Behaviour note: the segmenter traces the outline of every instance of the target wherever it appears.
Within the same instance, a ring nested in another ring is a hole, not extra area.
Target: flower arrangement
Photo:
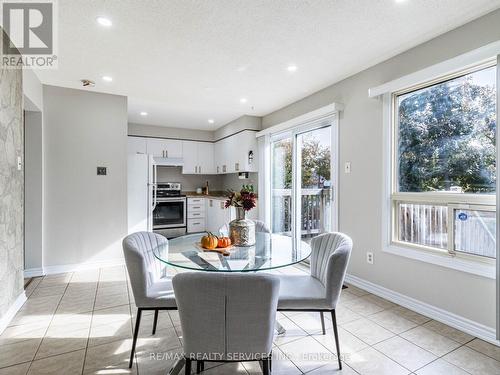
[[[232,190],[228,190],[227,195],[228,198],[225,203],[226,208],[232,207],[241,208],[246,211],[249,211],[255,207],[256,207],[256,201],[257,197],[254,191],[253,185],[243,185],[239,193]]]

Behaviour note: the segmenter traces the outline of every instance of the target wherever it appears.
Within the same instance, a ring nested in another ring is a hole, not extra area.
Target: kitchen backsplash
[[[249,179],[239,179],[237,173],[221,175],[222,181],[222,189],[224,190],[231,189],[236,191],[240,190],[243,184],[252,184],[256,192],[258,188],[258,173],[249,173]]]
[[[223,191],[228,189],[239,190],[243,184],[253,184],[257,191],[258,173],[249,173],[249,179],[238,179],[238,173],[222,175],[190,175],[182,174],[182,167],[162,167],[158,167],[158,182],[181,182],[184,191],[194,191],[199,187],[204,187],[206,182],[209,181],[209,189],[212,191]]]

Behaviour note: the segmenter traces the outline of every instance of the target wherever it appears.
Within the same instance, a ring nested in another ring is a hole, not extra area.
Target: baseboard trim
[[[500,345],[500,341],[496,340],[496,334],[495,329],[461,316],[402,294],[368,281],[353,275],[346,275],[345,281],[359,288],[421,314],[467,333],[498,346]]]
[[[35,268],[25,269],[24,272],[24,278],[39,277],[44,275],[44,271],[43,268],[39,267],[41,268]]]
[[[102,268],[125,265],[124,258],[118,258],[116,259],[104,260],[102,261],[86,262],[71,264],[61,265],[45,266],[42,268],[38,268],[28,269],[24,271],[25,277],[35,277],[53,274],[72,272]]]
[[[16,299],[4,315],[0,319],[0,335],[5,330],[16,314],[25,302],[26,302],[27,298],[25,293],[24,290],[22,292]]]

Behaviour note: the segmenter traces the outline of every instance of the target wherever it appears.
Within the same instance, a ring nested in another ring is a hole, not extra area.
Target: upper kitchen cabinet
[[[183,155],[184,163],[182,171],[183,174],[212,174],[216,173],[214,165],[214,144],[207,142],[183,141]]]
[[[215,147],[215,158],[216,172],[219,173],[256,172],[258,168],[257,153],[257,141],[254,131],[246,130],[216,142]]]
[[[140,137],[129,136],[128,139],[128,154],[146,154],[147,152],[147,145],[146,138]]]
[[[152,155],[156,157],[171,158],[183,158],[183,142],[179,140],[166,139],[152,138],[147,138],[147,153]]]

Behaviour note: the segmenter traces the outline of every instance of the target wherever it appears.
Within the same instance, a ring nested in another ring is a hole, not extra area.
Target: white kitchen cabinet
[[[183,161],[182,174],[197,174],[198,162],[197,142],[187,141],[183,141]]]
[[[227,210],[224,206],[225,200],[219,199],[207,198],[206,219],[206,223],[207,231],[212,232],[215,234],[218,234],[220,229],[223,225],[228,223],[235,218],[235,211],[233,207],[227,208]]]
[[[205,198],[193,197],[187,197],[187,232],[189,233],[204,232],[206,229],[206,205]]]
[[[142,137],[128,136],[128,154],[146,154],[147,152],[147,145],[146,138]]]
[[[214,144],[206,142],[198,142],[198,174],[215,174],[214,153]]]
[[[214,144],[207,142],[183,141],[183,154],[184,164],[182,170],[183,174],[215,174],[214,161]]]
[[[246,130],[221,140],[215,143],[215,149],[214,153],[215,157],[216,173],[222,173],[253,172],[257,171],[258,166],[257,157],[257,141],[254,131]],[[249,163],[249,152],[253,151],[253,161]]]
[[[156,157],[171,158],[183,158],[183,142],[180,140],[165,139],[153,138],[147,138],[147,153],[152,155]]]

